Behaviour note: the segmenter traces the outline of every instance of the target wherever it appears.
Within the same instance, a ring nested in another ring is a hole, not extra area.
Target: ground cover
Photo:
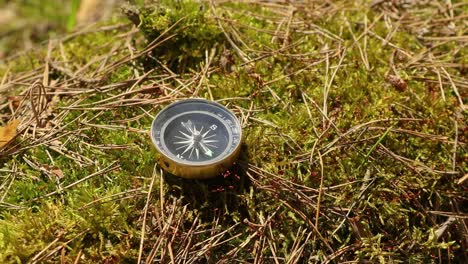
[[[162,0],[123,6],[122,15],[51,39],[28,50],[6,57],[0,67],[0,117],[4,138],[0,146],[0,263],[70,263],[188,262],[193,263],[341,263],[345,262],[416,263],[463,263],[467,261],[466,195],[468,166],[466,147],[467,87],[466,77],[467,45],[466,4],[462,1],[300,1],[168,1]],[[155,163],[157,156],[148,134],[152,118],[165,106],[174,101],[191,97],[200,97],[218,101],[236,113],[245,131],[241,157],[232,169],[215,179],[206,181],[182,180],[164,173]]]

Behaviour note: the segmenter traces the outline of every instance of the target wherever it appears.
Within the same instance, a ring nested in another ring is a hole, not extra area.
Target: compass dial
[[[241,130],[239,122],[233,113],[220,104],[202,99],[188,99],[171,104],[162,110],[153,121],[151,135],[154,144],[162,156],[161,165],[168,171],[176,175],[187,178],[208,178],[220,173],[231,165],[239,152],[241,137]]]

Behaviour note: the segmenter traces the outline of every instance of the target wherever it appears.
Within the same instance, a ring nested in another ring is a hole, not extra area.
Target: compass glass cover
[[[153,141],[158,150],[171,159],[180,163],[193,164],[208,164],[221,160],[230,154],[237,148],[240,143],[241,132],[239,123],[236,117],[222,105],[202,99],[188,99],[171,104],[161,111],[155,119],[153,123],[151,132]]]

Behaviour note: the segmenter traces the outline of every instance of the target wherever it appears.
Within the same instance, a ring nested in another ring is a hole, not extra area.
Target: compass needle
[[[193,134],[192,127],[191,129],[192,124],[191,120],[188,120],[186,123],[182,122],[181,121],[182,126],[188,130],[189,132]]]
[[[210,150],[208,150],[205,154],[210,157],[212,157],[212,151]]]
[[[203,151],[205,154],[206,155],[210,157],[212,157],[213,153],[203,142],[200,142],[200,145],[203,150]]]

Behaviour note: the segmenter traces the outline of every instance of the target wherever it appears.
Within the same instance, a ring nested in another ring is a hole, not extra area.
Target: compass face
[[[241,139],[241,130],[239,122],[233,113],[220,104],[202,99],[188,99],[171,104],[162,110],[153,121],[151,135],[154,144],[159,152],[167,159],[174,161],[178,164],[197,166],[205,166],[220,163],[238,149]]]
[[[163,146],[166,150],[179,159],[194,162],[202,162],[211,160],[223,154],[232,139],[231,132],[219,118],[215,115],[198,111],[180,114],[169,120],[168,124],[162,128],[162,134],[166,140],[163,142]]]

